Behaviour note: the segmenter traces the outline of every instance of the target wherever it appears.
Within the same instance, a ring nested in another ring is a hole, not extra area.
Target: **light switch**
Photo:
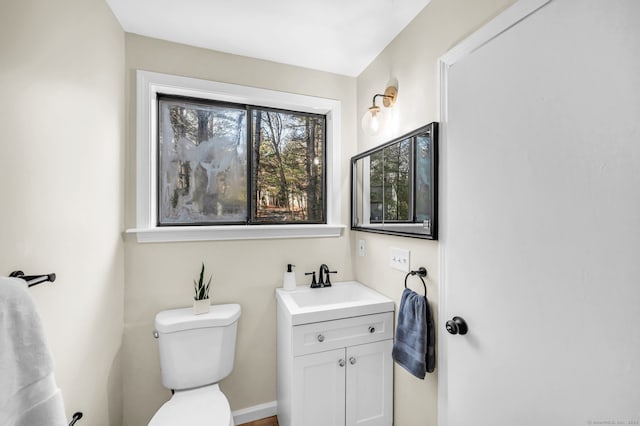
[[[410,252],[409,250],[391,247],[390,250],[390,255],[389,264],[391,268],[405,272],[410,272]]]

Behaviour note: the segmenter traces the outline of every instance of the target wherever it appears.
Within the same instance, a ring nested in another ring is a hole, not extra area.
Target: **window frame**
[[[138,242],[206,241],[223,240],[331,237],[339,237],[345,227],[340,222],[341,203],[340,180],[340,125],[341,103],[336,100],[186,77],[136,70],[136,89],[136,228],[128,229],[127,233],[136,234]],[[157,193],[157,94],[164,94],[238,104],[255,105],[261,107],[326,115],[325,189],[326,213],[326,224],[278,224],[157,226]]]

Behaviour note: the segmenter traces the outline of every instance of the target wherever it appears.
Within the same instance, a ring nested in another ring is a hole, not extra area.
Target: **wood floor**
[[[275,416],[267,418],[248,423],[243,424],[237,426],[278,426],[277,416]]]

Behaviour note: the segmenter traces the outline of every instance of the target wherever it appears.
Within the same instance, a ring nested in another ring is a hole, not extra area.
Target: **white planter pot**
[[[208,298],[206,299],[198,300],[194,300],[193,307],[193,311],[194,315],[205,314],[203,313],[208,313],[210,308],[210,299]]]

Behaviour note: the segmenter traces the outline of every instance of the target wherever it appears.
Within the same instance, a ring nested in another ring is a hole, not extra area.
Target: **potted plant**
[[[194,286],[195,294],[194,298],[193,311],[196,315],[210,312],[209,311],[210,303],[209,294],[210,284],[212,279],[211,275],[209,279],[205,285],[204,279],[204,275],[205,267],[203,262],[202,267],[200,272],[198,281],[194,280]]]

